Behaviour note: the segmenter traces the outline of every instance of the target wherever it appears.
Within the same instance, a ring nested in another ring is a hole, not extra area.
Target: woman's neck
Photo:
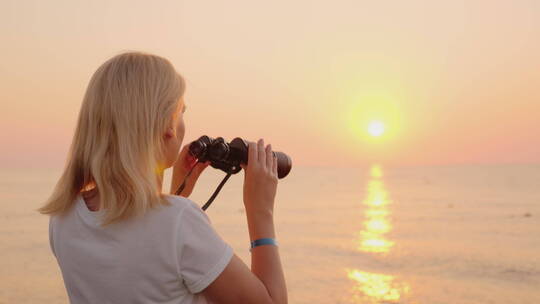
[[[81,193],[86,204],[89,210],[94,211],[99,211],[100,207],[100,199],[99,192],[97,188],[98,187],[95,187],[91,189],[90,190],[81,192]],[[157,174],[157,185],[160,193],[161,193],[164,173],[163,174],[163,171]]]
[[[81,193],[83,200],[90,211],[99,211],[100,207],[100,200],[99,193],[96,187],[92,189]]]

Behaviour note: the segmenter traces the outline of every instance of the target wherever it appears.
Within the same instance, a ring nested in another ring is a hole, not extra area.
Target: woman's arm
[[[202,293],[214,303],[257,303],[282,304],[288,302],[287,293],[284,275],[277,246],[266,245],[253,248],[251,252],[251,271],[246,265],[238,256],[234,255],[228,265],[215,281],[210,284]],[[266,217],[247,219],[252,223],[250,226],[250,239],[256,239],[263,237],[275,237],[272,215]],[[261,237],[253,237],[258,234]]]
[[[251,271],[235,254],[222,273],[201,293],[216,303],[263,303],[280,304],[287,303],[287,290],[283,271],[277,246],[269,245],[254,247],[251,252]],[[257,144],[250,142],[248,153],[248,165],[243,167],[245,171],[244,188],[244,202],[251,241],[262,238],[275,238],[275,232],[273,216],[273,209],[278,179],[277,174],[277,161],[274,157],[270,145],[264,148],[264,142],[260,139]]]
[[[267,245],[255,247],[251,251],[251,271],[263,282],[267,289],[270,297],[273,299],[272,303],[287,303],[287,293],[285,279],[277,246]],[[263,215],[260,214],[255,217],[248,216],[248,222],[250,234],[250,239],[254,240],[262,238],[275,238],[275,233],[273,215],[269,214]]]

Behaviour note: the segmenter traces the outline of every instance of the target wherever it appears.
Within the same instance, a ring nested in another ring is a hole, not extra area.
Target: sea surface
[[[540,303],[540,165],[454,166],[386,168],[375,164],[364,168],[333,168],[295,167],[287,178],[279,181],[275,214],[276,229],[289,292],[290,303],[460,303]],[[67,296],[58,265],[50,250],[48,238],[48,217],[35,212],[51,192],[60,172],[46,169],[1,170],[0,178],[0,303],[68,303]],[[242,200],[243,171],[230,179],[207,212],[217,230],[249,266],[249,242]],[[202,206],[225,174],[210,167],[203,173],[191,198]]]

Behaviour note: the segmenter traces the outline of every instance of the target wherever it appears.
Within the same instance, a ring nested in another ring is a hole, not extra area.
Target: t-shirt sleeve
[[[180,271],[179,275],[190,292],[197,293],[203,290],[218,277],[228,264],[233,254],[233,250],[217,233],[212,226],[208,217],[199,206],[189,200],[189,206],[185,208],[179,218],[178,257],[178,263]]]

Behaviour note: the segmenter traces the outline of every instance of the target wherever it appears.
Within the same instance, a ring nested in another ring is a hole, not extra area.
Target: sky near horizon
[[[123,51],[134,50],[149,52],[168,58],[187,81],[186,102],[186,144],[204,134],[229,139],[239,136],[253,141],[261,137],[276,150],[290,154],[296,166],[360,166],[376,163],[384,165],[433,165],[511,163],[540,163],[540,1],[294,1],[26,1],[2,0],[0,4],[0,33],[2,40],[0,67],[0,143],[0,168],[39,167],[63,167],[84,92],[92,74],[105,60]],[[370,137],[367,125],[374,120],[384,124],[384,134]]]

